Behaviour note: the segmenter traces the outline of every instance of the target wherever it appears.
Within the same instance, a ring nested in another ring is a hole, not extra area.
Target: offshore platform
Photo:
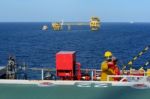
[[[90,29],[93,31],[99,30],[100,26],[100,19],[97,17],[91,17],[90,21],[88,22],[62,22],[64,21],[60,22],[53,22],[52,25],[52,29],[58,31],[63,29],[63,26],[67,26],[69,31],[70,29],[71,31],[71,26],[90,26]]]

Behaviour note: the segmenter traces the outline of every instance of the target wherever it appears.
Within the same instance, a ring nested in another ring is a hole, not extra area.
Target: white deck
[[[90,81],[83,81],[73,80],[75,81],[68,80],[70,81],[64,80],[21,80],[13,79],[15,80],[7,79],[0,79],[0,84],[35,84],[37,85],[46,83],[45,84],[63,85],[71,85],[82,84],[80,85],[84,84],[82,85],[97,84],[111,84],[113,86],[133,86],[135,84],[147,84],[145,85],[150,86],[150,77],[148,76],[140,76],[124,75],[110,75],[108,76],[107,77],[107,81],[93,81],[93,79]],[[120,81],[109,81],[110,76],[111,78],[114,77],[116,78],[117,77],[121,78]],[[128,81],[123,81],[126,79]]]
[[[10,80],[2,79],[1,81],[0,79],[0,84],[31,84],[38,85],[42,83],[50,83],[56,85],[70,85],[81,84],[82,86],[82,84],[86,85],[87,83],[87,85],[92,84],[100,84],[98,85],[103,84],[111,84],[113,86],[133,86],[135,84],[145,84],[149,86],[150,86],[150,83],[148,82],[125,82],[111,81],[66,81],[56,80],[58,81],[50,80]]]

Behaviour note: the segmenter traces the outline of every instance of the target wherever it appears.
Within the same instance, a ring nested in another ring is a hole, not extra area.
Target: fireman
[[[115,67],[112,61],[112,53],[110,51],[106,51],[104,55],[105,60],[102,62],[101,67],[102,72],[101,73],[101,81],[106,81],[107,80],[107,76],[110,75],[114,75],[115,74],[114,69]],[[109,80],[113,81],[114,79],[113,78],[109,78]]]
[[[116,57],[112,57],[112,61],[114,65],[114,75],[120,75],[120,70],[118,66],[117,65],[117,61],[118,61]],[[114,79],[115,81],[119,81],[121,79],[119,77],[115,77]]]
[[[112,57],[112,61],[115,67],[114,68],[115,75],[120,75],[120,71],[118,66],[117,65],[117,61],[118,61],[116,57]]]

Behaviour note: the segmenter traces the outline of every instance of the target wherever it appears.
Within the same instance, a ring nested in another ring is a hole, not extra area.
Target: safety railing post
[[[44,70],[42,68],[41,73],[41,80],[44,80]]]
[[[93,82],[93,70],[91,70],[91,79]]]
[[[109,76],[110,78],[109,74],[107,77],[107,81],[109,81]]]

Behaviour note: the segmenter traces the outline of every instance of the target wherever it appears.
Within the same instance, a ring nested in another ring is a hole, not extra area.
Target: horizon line
[[[45,23],[43,22],[49,23],[58,22],[62,22],[60,21],[0,21],[0,23]],[[102,23],[150,23],[150,21],[132,21],[134,22],[128,21],[99,21]],[[68,22],[90,22],[88,21],[65,21]]]

